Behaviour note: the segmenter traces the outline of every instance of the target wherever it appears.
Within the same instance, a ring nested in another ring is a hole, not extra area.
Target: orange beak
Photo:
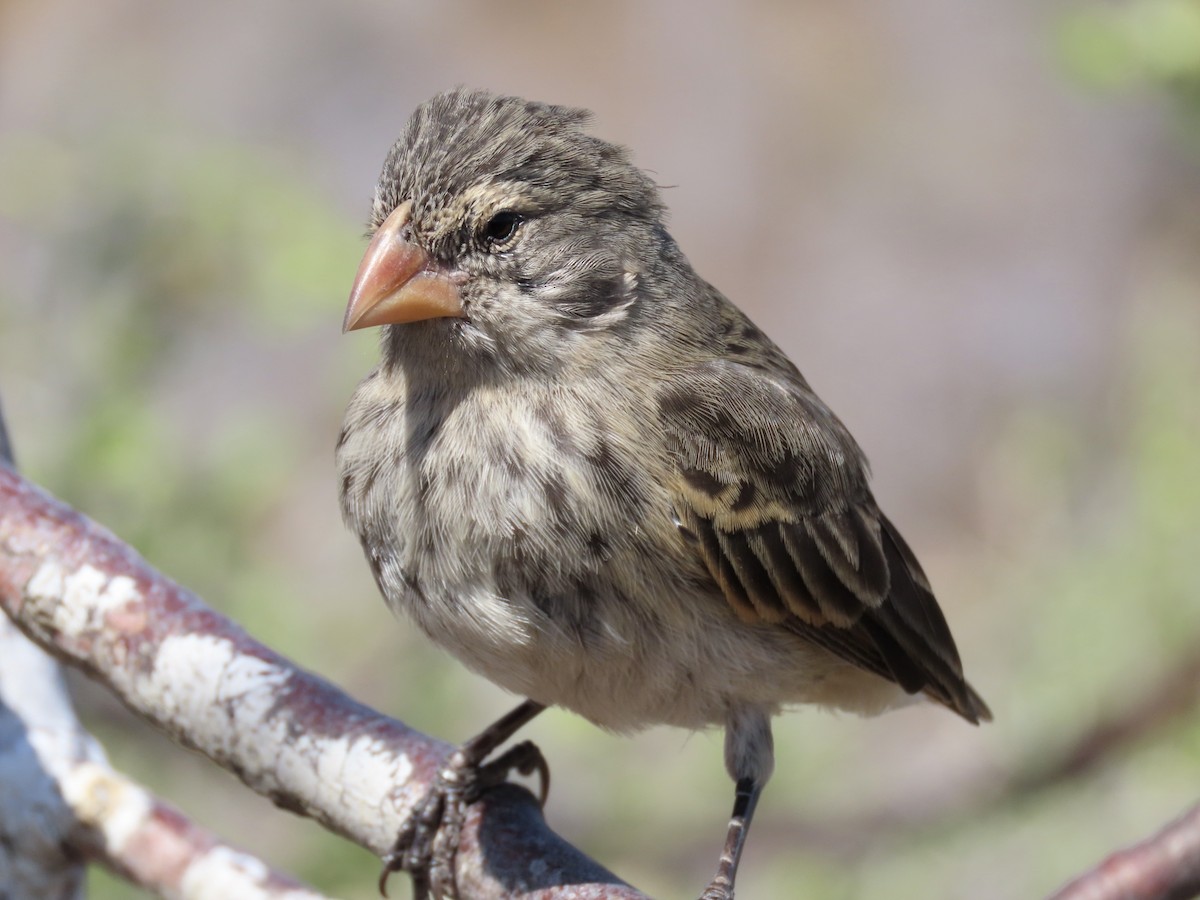
[[[462,317],[464,312],[454,275],[432,260],[424,250],[403,239],[402,235],[411,213],[411,201],[405,201],[391,213],[372,238],[358,269],[345,314],[343,332],[371,326],[406,323],[441,317]]]

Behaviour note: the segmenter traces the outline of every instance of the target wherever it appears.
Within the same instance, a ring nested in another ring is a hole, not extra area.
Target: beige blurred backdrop
[[[1200,782],[1200,723],[1189,698],[1155,727],[1042,791],[1012,789],[1099,723],[1139,706],[1200,643],[1200,400],[1200,143],[1194,126],[1200,54],[1200,6],[1191,0],[1111,4],[950,0],[511,2],[0,0],[0,393],[23,471],[133,543],[154,564],[236,618],[259,638],[388,713],[450,741],[466,738],[512,703],[388,615],[337,512],[331,449],[346,398],[375,356],[374,336],[338,334],[378,167],[413,106],[434,92],[461,83],[594,109],[597,134],[624,143],[666,189],[672,231],[697,268],[772,334],[855,433],[873,461],[877,495],[926,563],[973,681],[993,706],[997,722],[976,730],[932,707],[863,722],[806,709],[779,721],[777,770],[748,843],[740,898],[1025,898],[1043,895],[1114,847],[1141,837],[1194,802]],[[720,736],[660,730],[621,740],[557,711],[529,727],[556,773],[547,819],[569,839],[656,897],[692,897],[710,876],[733,795],[722,769]],[[80,710],[120,765],[226,836],[333,894],[374,897],[376,861],[244,791],[232,778],[168,743],[78,678]],[[130,888],[94,873],[94,897],[137,897]],[[1136,7],[1167,16],[1140,45]],[[1158,39],[1177,68],[1155,64]]]

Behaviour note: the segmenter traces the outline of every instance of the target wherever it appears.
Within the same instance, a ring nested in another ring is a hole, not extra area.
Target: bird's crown
[[[412,200],[414,218],[448,206],[468,189],[491,183],[512,182],[527,185],[551,202],[551,197],[585,212],[619,211],[656,222],[664,209],[654,181],[630,162],[626,149],[585,132],[591,114],[586,110],[459,88],[436,95],[416,108],[385,161],[373,209],[374,226],[404,201]]]

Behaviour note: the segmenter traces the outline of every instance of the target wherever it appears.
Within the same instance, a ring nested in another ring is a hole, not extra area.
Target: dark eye
[[[502,210],[493,215],[484,225],[482,233],[483,239],[488,245],[493,246],[503,244],[513,237],[524,218],[518,213],[511,210]]]

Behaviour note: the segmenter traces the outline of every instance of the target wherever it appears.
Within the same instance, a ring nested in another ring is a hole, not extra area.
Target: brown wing
[[[986,705],[965,681],[955,643],[918,562],[896,529],[878,509],[868,489],[866,459],[842,424],[795,373],[769,374],[727,359],[698,364],[661,393],[659,407],[676,476],[674,497],[679,523],[691,534],[710,573],[737,614],[747,622],[775,623],[860,667],[893,681],[910,693],[922,691],[974,723],[991,717]]]

